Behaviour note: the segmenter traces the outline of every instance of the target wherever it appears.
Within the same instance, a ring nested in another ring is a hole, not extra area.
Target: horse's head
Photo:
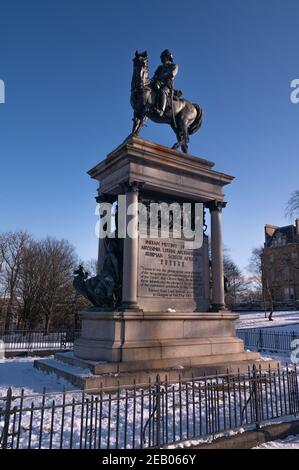
[[[139,53],[136,50],[135,55],[133,61],[135,67],[141,68],[149,66],[148,65],[148,58],[147,51],[146,51]]]
[[[149,79],[148,72],[148,58],[147,51],[141,52],[136,51],[133,60],[133,69],[132,88],[134,89],[140,87],[144,87],[148,85],[150,81]]]

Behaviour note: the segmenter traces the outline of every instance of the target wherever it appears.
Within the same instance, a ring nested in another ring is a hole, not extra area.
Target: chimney
[[[299,235],[299,218],[296,218],[295,221],[296,231],[296,235]]]
[[[265,234],[265,243],[266,241],[266,244],[270,237],[271,238],[274,233],[278,228],[278,227],[273,225],[267,224],[266,224],[264,228]],[[299,223],[299,220],[298,221]]]

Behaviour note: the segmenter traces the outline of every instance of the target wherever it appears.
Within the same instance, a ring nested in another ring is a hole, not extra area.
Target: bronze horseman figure
[[[178,72],[178,65],[174,63],[172,53],[167,49],[161,53],[161,60],[162,64],[157,69],[152,80],[148,75],[148,57],[146,51],[139,53],[136,51],[133,61],[133,74],[131,88],[131,104],[134,110],[133,127],[131,135],[138,135],[143,126],[148,118],[155,122],[169,124],[172,128],[176,135],[177,141],[172,148],[177,149],[181,147],[183,152],[188,153],[188,148],[189,136],[194,133],[200,128],[203,118],[203,110],[196,104],[188,101],[182,98],[182,93],[173,88],[173,81]]]
[[[158,107],[154,108],[160,117],[163,117],[166,108],[167,100],[169,96],[173,101],[173,81],[178,72],[178,65],[173,63],[172,53],[168,50],[166,50],[161,53],[161,59],[162,65],[159,66],[156,71],[153,78],[153,83],[158,93],[158,97],[157,101]]]

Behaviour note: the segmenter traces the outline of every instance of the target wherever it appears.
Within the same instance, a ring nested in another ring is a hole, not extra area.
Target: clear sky
[[[38,238],[48,235],[69,239],[76,247],[82,259],[96,257],[97,243],[94,233],[96,183],[85,173],[122,142],[131,129],[132,112],[129,101],[132,59],[136,49],[149,51],[151,75],[158,64],[161,50],[170,48],[180,68],[175,84],[187,98],[200,104],[206,113],[202,129],[191,138],[190,153],[215,161],[215,169],[234,175],[236,179],[225,191],[228,205],[223,214],[224,242],[236,262],[243,268],[247,265],[251,249],[263,242],[264,223],[287,224],[283,211],[291,192],[298,188],[299,106],[290,103],[290,81],[299,77],[299,0],[153,0],[145,2],[141,0],[0,0],[0,77],[6,84],[6,104],[0,104],[0,230],[26,229]],[[174,136],[170,128],[150,122],[141,136],[166,145],[174,144]]]

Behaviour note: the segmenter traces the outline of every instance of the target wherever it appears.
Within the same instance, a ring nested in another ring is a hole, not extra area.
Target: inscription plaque
[[[193,250],[186,249],[184,246],[184,240],[180,239],[166,238],[168,239],[139,238],[139,265],[138,288],[138,296],[144,297],[182,299],[200,299],[203,295],[203,275],[202,248]]]

